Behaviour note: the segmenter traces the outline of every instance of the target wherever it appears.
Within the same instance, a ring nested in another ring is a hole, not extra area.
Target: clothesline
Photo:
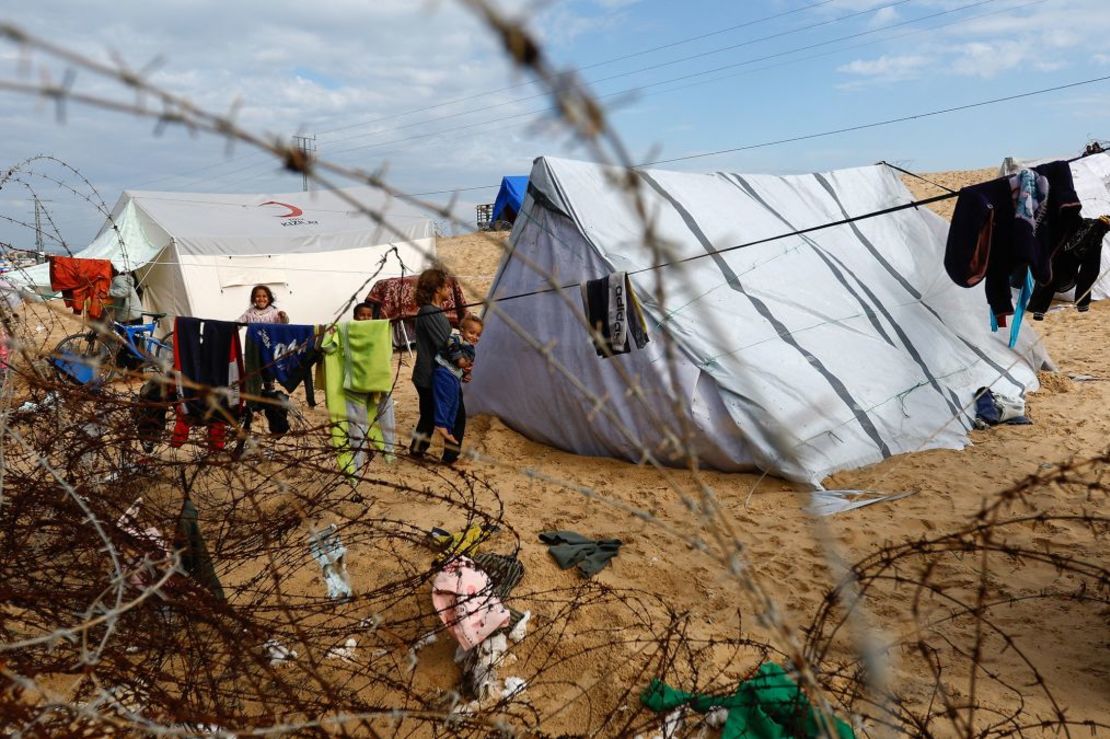
[[[854,223],[948,200],[958,197],[959,192],[948,189],[946,193],[838,220],[775,235],[672,261],[628,271],[629,275],[641,274],[727,253],[741,249]],[[577,288],[580,283],[576,282],[554,287],[543,288],[522,293],[469,303],[465,307],[475,307],[484,305],[490,302],[501,302]],[[1095,145],[1078,156],[1064,161],[1072,163],[1092,155],[1105,152],[1100,146]],[[881,164],[922,179],[919,175],[883,161]]]
[[[628,271],[628,275],[635,275],[689,263],[694,261],[780,240],[855,223],[956,198],[959,193],[936,183],[931,183],[949,192],[874,211],[754,240],[708,252]],[[547,287],[521,293],[465,303],[462,308],[481,307],[493,302],[501,303],[513,300],[578,288],[580,283],[575,282],[553,287]],[[1071,163],[1092,155],[1105,152],[1100,145],[1089,146],[1081,155],[1064,161]],[[347,271],[307,268],[280,267],[282,270],[307,272],[338,273]],[[885,161],[879,163],[924,181],[930,182],[921,176]],[[156,261],[160,265],[172,265],[176,263]],[[189,265],[215,267],[221,265]]]

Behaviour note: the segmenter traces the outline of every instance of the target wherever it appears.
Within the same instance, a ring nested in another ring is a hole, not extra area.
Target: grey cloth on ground
[[[605,567],[611,559],[617,555],[622,542],[616,539],[592,540],[574,531],[556,531],[552,532],[542,532],[539,536],[540,540],[549,546],[549,552],[562,570],[576,565],[583,577],[591,577]]]

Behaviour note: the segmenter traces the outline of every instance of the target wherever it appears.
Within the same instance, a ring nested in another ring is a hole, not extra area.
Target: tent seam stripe
[[[807,362],[810,366],[823,376],[833,390],[850,410],[865,433],[872,439],[883,458],[891,457],[891,452],[880,432],[839,378],[824,365],[818,357],[802,347],[762,301],[746,292],[727,263],[716,251],[690,212],[685,209],[673,196],[646,172],[637,172],[638,176],[642,178],[668,202],[682,218],[691,232],[719,265],[724,264],[722,269],[727,280],[731,274],[733,281],[730,286],[748,299],[759,314],[780,332],[783,342],[795,349]]]

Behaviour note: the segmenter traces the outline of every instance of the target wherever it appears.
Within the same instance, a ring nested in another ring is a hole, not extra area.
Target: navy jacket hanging
[[[1032,171],[1048,180],[1047,198],[1034,219],[1021,217],[1015,206],[1011,177],[1004,177],[961,189],[950,227],[945,256],[945,267],[951,279],[960,286],[971,287],[986,279],[986,298],[1002,327],[1006,317],[1013,314],[1011,279],[1028,267],[1039,285],[1053,281],[1052,256],[1078,227],[1080,204],[1075,192],[1070,167],[1067,162],[1056,161],[1034,167]]]
[[[242,356],[237,323],[178,316],[174,325],[174,368],[186,382],[179,382],[178,395],[181,401],[178,411],[194,420],[204,422],[225,420],[215,410],[219,409],[232,416],[237,416],[241,408],[239,386],[243,371]],[[210,390],[223,389],[217,400],[212,401]]]
[[[1053,260],[1053,281],[1045,285],[1038,286],[1029,305],[1029,310],[1033,312],[1035,320],[1042,320],[1055,294],[1075,288],[1075,305],[1079,311],[1086,311],[1091,301],[1091,290],[1101,271],[1101,256],[1104,238],[1110,230],[1110,217],[1103,216],[1095,219],[1083,219],[1080,226],[1072,237],[1062,248],[1058,249]]]

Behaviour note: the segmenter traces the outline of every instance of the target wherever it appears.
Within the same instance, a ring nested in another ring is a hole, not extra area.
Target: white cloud
[[[1018,41],[1006,41],[1004,42],[975,42],[956,47],[951,50],[953,56],[950,66],[951,70],[957,75],[978,77],[986,79],[994,78],[1007,71],[1023,68],[1044,72],[1056,71],[1068,65],[1063,59],[1043,55],[1046,47],[1032,47],[1028,44]]]
[[[551,128],[523,127],[550,104],[544,96],[525,100],[538,90],[507,63],[496,39],[455,0],[328,0],[307,4],[297,0],[119,0],[109,5],[75,3],[69,0],[8,3],[3,19],[103,61],[114,48],[136,69],[160,54],[167,60],[151,79],[207,109],[224,112],[239,97],[244,102],[238,120],[253,131],[319,133],[320,155],[371,169],[388,162],[395,183],[420,191],[497,182],[502,173],[526,171],[537,154],[582,154]],[[992,4],[945,18],[961,22],[902,40],[885,41],[883,32],[859,40],[875,44],[873,52],[837,66],[826,58],[786,69],[817,79],[829,90],[845,79],[855,88],[901,83],[911,96],[916,80],[936,76],[975,97],[982,79],[1000,79],[1013,70],[1045,71],[1065,65],[1086,71],[1110,62],[1104,39],[1110,37],[1110,17],[1103,0],[996,0]],[[298,189],[299,177],[275,177],[276,162],[239,144],[228,162],[222,140],[173,129],[154,139],[152,122],[70,106],[69,124],[56,126],[51,105],[2,93],[0,118],[5,134],[0,167],[40,151],[55,152],[88,173],[110,202],[125,187],[211,190]],[[683,27],[665,27],[671,17],[638,0],[499,0],[506,13],[527,19],[559,66],[590,62],[715,30],[723,20],[694,13]],[[712,121],[728,117],[728,98],[749,102],[738,74],[728,83],[700,78],[700,97],[688,92],[681,106],[655,88],[644,93],[661,104],[621,120],[644,133],[634,146],[644,151],[663,141],[669,151],[702,148]],[[766,54],[965,5],[972,0],[917,0],[836,25],[767,43]],[[839,0],[805,15],[779,21],[785,28],[885,5],[891,0]],[[129,102],[135,98],[119,86],[81,72],[77,89]],[[0,78],[14,78],[23,55],[10,45],[0,43]],[[626,62],[626,67],[648,65],[686,52],[686,48]],[[67,66],[30,57],[60,80]],[[736,21],[756,17],[761,11],[737,3]],[[765,29],[744,29],[720,45],[760,35]],[[724,62],[718,57],[688,63],[692,72]],[[765,53],[762,49],[728,52],[741,59]],[[680,73],[670,68],[644,80],[650,82]],[[976,20],[967,16],[996,9],[1006,12]],[[697,120],[697,130],[684,134],[685,120]],[[768,65],[767,77],[777,74],[778,58]],[[368,147],[348,154],[334,154],[352,146]],[[733,137],[743,144],[747,132],[737,131]]]
[[[883,7],[871,16],[868,27],[875,28],[887,26],[896,22],[900,17],[896,7]]]
[[[861,59],[853,61],[838,68],[840,72],[889,81],[902,80],[914,77],[924,69],[930,65],[932,60],[928,57],[920,55],[913,55],[891,56],[884,55],[874,59],[865,60]]]

